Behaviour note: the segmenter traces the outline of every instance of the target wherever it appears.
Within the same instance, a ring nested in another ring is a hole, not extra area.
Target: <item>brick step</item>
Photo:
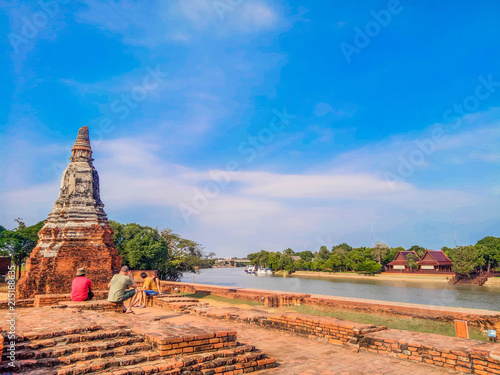
[[[97,331],[102,330],[101,326],[97,325],[90,326],[81,328],[67,329],[59,331],[53,331],[42,333],[37,332],[22,334],[24,335],[17,335],[15,341],[17,342],[21,342],[38,340],[51,339],[62,336],[68,336],[80,334],[84,334]]]
[[[136,363],[135,357],[150,352],[151,346],[145,343],[135,343],[130,345],[126,345],[108,350],[86,351],[88,352],[74,353],[64,356],[43,358],[27,359],[16,361],[16,367],[12,368],[6,363],[0,364],[0,370],[5,371],[10,371],[14,370],[21,373],[26,373],[30,370],[39,371],[43,368],[51,368],[55,373],[59,373],[61,370],[78,366],[87,362],[92,364],[96,361],[106,361],[111,358],[119,358],[129,364]],[[150,360],[159,358],[159,354],[154,352],[155,356],[151,355],[145,359]],[[61,366],[56,372],[54,366]],[[71,374],[72,372],[66,372],[64,374]],[[89,373],[88,372],[77,372],[79,373]]]
[[[101,341],[88,341],[69,343],[71,344],[60,343],[60,345],[56,345],[39,349],[33,349],[29,348],[17,351],[16,354],[16,359],[20,360],[25,359],[55,358],[72,354],[111,349],[145,341],[144,337],[136,335],[138,336],[118,336],[118,338],[108,338]],[[8,352],[3,353],[3,361],[8,361]]]
[[[251,345],[240,345],[236,347],[215,352],[178,356],[161,360],[157,352],[150,351],[125,355],[116,354],[112,356],[98,357],[83,361],[79,361],[71,364],[53,367],[22,369],[22,374],[29,375],[65,375],[88,374],[116,375],[137,374],[167,374],[171,375],[190,374],[232,374],[236,370],[242,370],[246,373],[276,366],[273,358],[267,358],[265,354],[257,350]],[[20,374],[18,371],[12,374]]]
[[[120,337],[132,336],[134,334],[128,329],[104,330],[100,329],[89,332],[83,332],[74,334],[70,334],[62,336],[56,336],[52,338],[23,341],[16,343],[16,351],[41,349],[43,348],[52,347],[59,345],[92,341]]]
[[[95,373],[101,375],[152,374],[166,374],[170,375],[185,374],[215,374],[234,373],[231,371],[241,369],[251,373],[250,367],[262,366],[258,369],[274,367],[276,363],[274,359],[267,358],[265,354],[257,350],[251,345],[242,345],[237,348],[215,352],[195,355],[186,355],[121,367],[118,369],[107,369]]]
[[[263,353],[256,352],[252,353],[246,353],[238,356],[222,357],[198,363],[189,361],[186,363],[183,358],[177,358],[177,360],[149,362],[143,364],[123,367],[116,371],[108,371],[101,373],[107,375],[143,374],[174,375],[179,375],[184,374],[188,375],[197,374],[209,375],[218,374],[229,374],[233,375],[235,370],[242,370],[246,373],[275,366],[275,360],[268,358]]]

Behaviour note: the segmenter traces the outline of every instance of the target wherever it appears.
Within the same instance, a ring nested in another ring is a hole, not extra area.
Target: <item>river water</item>
[[[204,269],[198,274],[185,274],[181,281],[198,283],[205,284],[292,292],[378,300],[455,307],[473,308],[500,311],[500,288],[492,287],[465,285],[455,285],[424,283],[414,283],[395,281],[324,279],[272,276],[257,276],[245,273],[243,268],[214,268],[212,269]]]

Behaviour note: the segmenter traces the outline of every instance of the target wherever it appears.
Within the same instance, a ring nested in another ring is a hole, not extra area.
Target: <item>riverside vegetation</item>
[[[321,246],[317,252],[307,251],[296,252],[289,248],[281,252],[275,252],[263,250],[246,255],[252,264],[261,267],[268,267],[276,271],[284,270],[290,272],[298,270],[337,272],[354,272],[368,274],[374,274],[379,272],[389,263],[393,261],[398,251],[415,251],[419,257],[422,257],[426,249],[420,246],[415,245],[407,249],[400,247],[391,248],[384,243],[378,242],[373,248],[364,247],[354,248],[345,243],[334,246],[330,250],[325,246]],[[441,248],[453,263],[453,271],[460,275],[466,276],[476,272],[490,272],[500,265],[500,237],[486,236],[474,245],[460,246],[453,248],[445,247]],[[411,269],[416,269],[416,259],[408,257],[407,266]]]

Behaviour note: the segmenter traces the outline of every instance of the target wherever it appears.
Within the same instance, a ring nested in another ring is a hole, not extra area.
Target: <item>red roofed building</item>
[[[426,251],[421,260],[418,262],[420,270],[427,271],[431,270],[442,272],[452,272],[452,262],[445,254],[442,250],[426,250]]]
[[[387,264],[389,272],[390,271],[411,271],[411,269],[407,268],[407,258],[409,254],[413,254],[414,255],[417,262],[418,263],[419,258],[415,251],[399,251],[393,261]]]

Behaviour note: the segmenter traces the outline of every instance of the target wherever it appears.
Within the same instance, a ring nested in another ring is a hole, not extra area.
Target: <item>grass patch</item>
[[[229,298],[220,296],[201,293],[178,293],[180,294],[187,297],[199,299],[212,300],[214,301],[226,303],[234,305],[243,305],[258,306],[262,306],[262,304],[258,302]]]
[[[345,310],[330,310],[306,306],[294,306],[293,309],[299,313],[330,317],[366,324],[372,324],[381,326],[385,326],[389,328],[417,332],[439,334],[452,337],[456,337],[455,328],[453,323],[449,323],[427,319],[411,318],[404,318],[357,312]],[[469,338],[482,341],[489,341],[486,337],[481,334],[480,330],[474,329],[469,327]]]

